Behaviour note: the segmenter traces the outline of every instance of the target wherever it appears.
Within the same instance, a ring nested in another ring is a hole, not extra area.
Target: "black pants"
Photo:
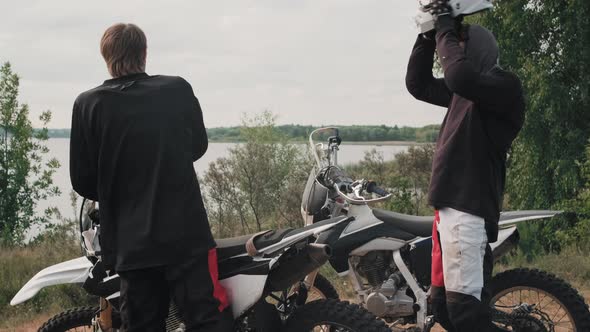
[[[217,259],[215,249],[195,257],[183,264],[119,272],[121,280],[121,311],[123,330],[129,332],[135,332],[166,331],[165,322],[168,312],[171,298],[174,301],[186,326],[186,331],[213,332],[228,332],[233,331],[233,318],[229,309],[225,291],[217,281]]]

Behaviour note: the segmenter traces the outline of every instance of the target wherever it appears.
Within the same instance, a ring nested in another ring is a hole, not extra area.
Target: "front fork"
[[[313,287],[316,277],[319,272],[319,269],[317,269],[313,271],[305,277],[304,281],[303,281],[307,289],[310,290],[312,286]]]
[[[298,286],[296,301],[296,306],[300,306],[304,305],[307,301],[308,297],[308,292],[314,284],[315,280],[316,277],[319,272],[319,269],[316,269],[306,276],[303,281],[300,282]]]
[[[100,310],[99,314],[95,318],[92,323],[93,329],[96,332],[113,332],[113,325],[112,316],[113,308],[107,299],[100,297]]]

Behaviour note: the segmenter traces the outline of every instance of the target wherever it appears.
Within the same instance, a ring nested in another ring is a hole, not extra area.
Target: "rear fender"
[[[564,211],[544,210],[524,210],[522,211],[514,211],[502,212],[500,216],[499,224],[500,228],[510,226],[523,221],[528,221],[538,219],[550,218],[556,216]]]
[[[494,262],[503,256],[517,246],[520,238],[518,231],[516,226],[511,226],[507,228],[500,229],[498,235],[498,239],[495,243],[490,243],[494,259]]]
[[[555,216],[562,213],[564,211],[546,210],[525,210],[521,211],[514,211],[502,212],[500,216],[499,225],[500,229],[498,235],[498,240],[490,245],[492,248],[494,259],[496,261],[518,245],[520,236],[516,227],[516,224],[520,222],[554,217]]]
[[[39,272],[23,286],[13,298],[10,303],[13,306],[24,302],[32,298],[42,289],[49,286],[64,284],[82,283],[88,278],[92,264],[86,257],[80,257],[78,258],[67,261],[45,268]]]

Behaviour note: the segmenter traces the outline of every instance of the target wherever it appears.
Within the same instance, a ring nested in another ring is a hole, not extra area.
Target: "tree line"
[[[377,125],[354,125],[352,126],[337,126],[340,130],[340,136],[347,141],[358,142],[400,141],[425,142],[435,142],[438,135],[439,125],[430,125],[422,127],[395,126]],[[290,124],[288,125],[276,125],[276,130],[288,140],[293,141],[307,141],[309,135],[312,131],[321,127],[328,127],[328,125],[324,126],[300,125]],[[210,140],[215,141],[244,142],[247,139],[241,133],[241,125],[234,127],[227,127],[211,128],[207,130]]]
[[[427,142],[435,142],[438,134],[439,125],[430,125],[421,127],[374,125],[355,125],[351,126],[338,126],[341,131],[341,136],[348,141],[361,142],[396,141]],[[232,127],[216,127],[207,129],[209,140],[213,142],[244,142],[248,138],[242,135],[241,126],[234,126]],[[324,126],[298,125],[291,124],[287,125],[277,125],[276,130],[287,139],[291,141],[307,141],[309,133],[316,129]],[[48,136],[52,138],[70,138],[70,129],[47,129]]]

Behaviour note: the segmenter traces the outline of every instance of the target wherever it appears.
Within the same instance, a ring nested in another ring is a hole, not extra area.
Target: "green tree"
[[[418,215],[432,215],[432,209],[428,206],[426,198],[430,181],[432,160],[435,146],[431,144],[416,146],[411,146],[407,151],[396,154],[395,160],[385,161],[383,155],[375,149],[367,151],[362,161],[357,164],[348,166],[347,170],[353,178],[358,179],[363,178],[375,181],[392,193],[392,198],[378,206],[397,212]]]
[[[471,18],[495,33],[500,47],[500,61],[502,66],[515,73],[520,77],[526,95],[527,105],[525,124],[510,153],[507,186],[508,200],[512,209],[562,209],[568,207],[568,202],[577,195],[584,182],[579,168],[584,158],[584,148],[590,135],[590,46],[588,42],[590,34],[590,2],[586,0],[500,0],[495,3],[495,9],[484,15],[478,15]],[[555,235],[557,231],[575,226],[576,218],[561,217],[540,224],[536,235],[547,250],[559,249],[559,243]]]
[[[586,146],[585,157],[586,155],[585,161],[581,164],[582,176],[584,181],[584,185],[579,191],[577,197],[568,203],[568,210],[576,212],[576,223],[572,228],[559,230],[555,233],[560,242],[568,246],[575,246],[587,253],[590,252],[590,244],[588,240],[590,237],[590,144]]]
[[[424,144],[426,145],[412,146],[405,152],[398,153],[395,160],[397,168],[397,172],[398,178],[405,178],[412,197],[414,202],[411,214],[419,215],[424,213],[431,214],[433,210],[427,206],[427,196],[430,183],[432,168],[432,164],[435,148],[434,144]]]
[[[228,157],[220,158],[210,165],[202,181],[205,198],[211,223],[218,236],[230,236],[258,231],[266,228],[299,227],[302,221],[300,210],[301,196],[311,164],[301,149],[287,142],[286,138],[277,131],[274,116],[268,111],[258,116],[244,119],[240,135],[245,141],[231,149]]]
[[[497,36],[501,52],[500,60],[502,65],[520,77],[527,97],[527,109],[525,124],[512,150],[508,185],[511,203],[517,208],[543,208],[558,207],[560,203],[575,196],[582,183],[578,161],[583,159],[585,146],[590,134],[590,45],[587,41],[590,36],[590,2],[586,0],[503,0],[496,2],[494,10],[478,18],[481,24],[491,29]]]
[[[33,129],[29,116],[29,110],[27,104],[19,104],[18,100],[19,78],[12,70],[9,63],[5,63],[0,69],[0,244],[15,244],[22,243],[26,231],[34,224],[40,224],[48,221],[51,214],[49,209],[41,215],[35,211],[38,202],[59,193],[58,188],[53,185],[52,176],[60,163],[55,159],[46,160],[48,149],[44,144],[48,137],[46,128],[37,131]],[[44,126],[51,120],[51,113],[47,111],[39,117]]]

